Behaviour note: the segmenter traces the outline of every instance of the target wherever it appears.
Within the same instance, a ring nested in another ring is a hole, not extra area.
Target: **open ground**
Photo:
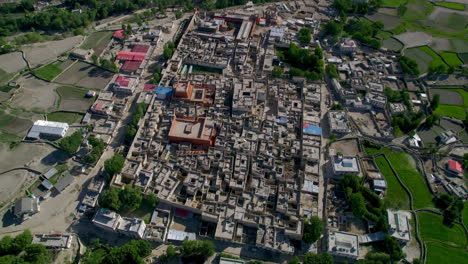
[[[74,37],[66,38],[62,40],[45,42],[29,45],[23,48],[23,50],[27,59],[30,63],[31,67],[35,67],[41,64],[45,64],[57,59],[56,58],[60,55],[72,49],[78,45],[82,41],[83,37],[81,36],[76,36]]]
[[[109,82],[112,78],[114,73],[87,63],[81,61],[76,63],[66,71],[56,78],[55,82],[59,83],[64,84],[74,85],[91,89],[104,89]]]
[[[36,111],[41,112],[49,112],[54,110],[56,105],[57,97],[55,90],[57,87],[57,85],[43,81],[37,78],[30,74],[27,74],[20,77],[17,82],[21,84],[21,88],[16,93],[11,101],[11,105],[28,110]]]
[[[71,111],[84,112],[94,103],[94,98],[90,98],[84,97],[89,90],[76,87],[68,86],[60,86],[56,90],[60,97],[60,101],[59,110],[64,111]]]
[[[89,35],[84,42],[81,47],[83,49],[88,49],[92,48],[94,50],[94,54],[99,57],[103,51],[110,41],[113,34],[113,31],[101,31],[99,32],[95,32]]]

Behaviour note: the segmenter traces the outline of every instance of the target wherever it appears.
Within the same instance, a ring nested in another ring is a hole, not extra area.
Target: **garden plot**
[[[84,112],[94,103],[94,98],[86,98],[85,96],[88,90],[80,88],[67,86],[62,86],[57,88],[57,92],[60,96],[60,103],[59,110],[66,111],[71,111]]]
[[[76,36],[61,40],[38,43],[26,46],[23,49],[25,56],[31,64],[31,67],[35,67],[41,64],[45,64],[56,59],[60,55],[72,49],[78,45],[82,41],[83,37],[81,36]]]
[[[449,89],[432,89],[430,90],[432,97],[436,94],[440,94],[440,104],[463,105],[464,105],[463,96],[462,98],[461,94],[456,91],[453,91]]]
[[[447,8],[436,7],[428,18],[420,21],[421,24],[435,29],[443,32],[450,33],[455,33],[460,32],[464,30],[467,23],[468,16],[465,11],[461,11],[446,9]]]
[[[20,52],[12,52],[6,54],[0,55],[0,69],[5,72],[8,73],[15,73],[27,67],[27,65],[25,61],[24,61]]]
[[[55,91],[57,85],[43,81],[37,78],[30,74],[22,76],[16,81],[22,86],[15,94],[12,100],[11,104],[18,108],[22,108],[26,110],[32,110],[42,112],[49,112],[55,109],[57,98]]]
[[[376,13],[374,14],[366,17],[370,20],[374,22],[379,21],[383,23],[384,25],[384,30],[389,30],[394,28],[400,24],[400,20],[398,17],[384,14],[378,13]]]
[[[393,36],[400,41],[405,45],[405,48],[410,48],[414,47],[427,45],[431,43],[432,39],[432,36],[424,32],[408,32]]]
[[[77,62],[71,67],[66,71],[62,73],[59,77],[55,79],[55,82],[63,84],[67,84],[72,85],[83,87],[91,89],[104,89],[113,77],[114,73],[96,66],[83,62]]]

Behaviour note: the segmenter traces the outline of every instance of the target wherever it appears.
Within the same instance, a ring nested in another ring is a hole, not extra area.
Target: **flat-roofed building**
[[[357,259],[359,256],[359,236],[355,234],[342,232],[338,231],[329,231],[328,236],[328,241],[327,245],[328,247],[327,252],[335,256],[343,257],[353,259]]]
[[[396,238],[399,242],[404,243],[408,243],[411,239],[410,224],[411,215],[408,211],[396,210],[387,209],[387,213],[389,226],[389,230],[388,232],[391,236]]]
[[[350,133],[351,131],[349,124],[348,116],[346,112],[344,111],[329,111],[328,113],[330,129],[332,133],[344,134],[345,133]]]
[[[14,214],[16,218],[24,220],[27,219],[31,218],[32,216],[40,211],[39,198],[25,197],[16,201],[14,208]]]
[[[359,174],[360,170],[358,163],[358,161],[356,157],[347,156],[343,156],[342,153],[332,157],[332,164],[333,170],[335,177],[340,177],[345,174]]]
[[[121,216],[117,213],[108,209],[102,208],[98,210],[92,221],[92,223],[101,228],[106,229],[104,230],[114,231],[116,230],[120,222]]]
[[[37,139],[41,138],[55,140],[64,137],[66,133],[69,128],[69,126],[67,123],[57,122],[42,120],[37,120],[31,128],[27,136],[27,138],[33,139]]]
[[[33,237],[32,244],[39,244],[44,246],[49,249],[59,249],[70,248],[73,239],[73,235],[69,234],[57,234],[53,233],[55,234],[35,234]]]
[[[137,77],[121,75],[116,78],[115,82],[111,84],[112,89],[116,94],[123,95],[132,95],[135,90],[138,83],[138,77]]]
[[[120,218],[119,224],[117,228],[117,232],[121,233],[128,236],[141,239],[143,237],[146,227],[146,226],[145,222],[141,219],[122,217],[124,218]]]
[[[181,118],[173,117],[172,124],[169,133],[169,140],[173,142],[189,142],[196,145],[200,145],[206,147],[213,146],[216,135],[216,130],[214,121],[210,120],[211,119],[201,117],[197,118]]]

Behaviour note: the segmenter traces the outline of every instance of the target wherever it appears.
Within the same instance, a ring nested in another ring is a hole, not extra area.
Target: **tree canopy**
[[[315,216],[311,216],[310,218],[305,220],[304,223],[303,241],[307,242],[308,243],[313,243],[317,241],[320,237],[323,231],[324,226],[322,221],[319,217]]]
[[[304,45],[310,43],[312,38],[311,37],[311,29],[309,28],[301,28],[298,33],[298,37],[297,37],[300,43]]]
[[[105,161],[104,165],[104,169],[108,176],[111,177],[115,175],[116,174],[120,173],[124,166],[125,159],[122,155],[118,153],[114,153],[114,155],[109,159]]]
[[[195,263],[204,263],[205,260],[213,255],[215,251],[215,248],[214,243],[208,240],[200,241],[202,240],[185,240],[182,245],[180,249],[181,254],[183,259],[190,259]]]
[[[127,243],[120,247],[116,246],[110,247],[107,245],[101,244],[99,240],[95,240],[87,250],[83,256],[80,263],[89,264],[124,264],[131,263],[142,264],[144,263],[143,259],[151,254],[152,249],[152,245],[148,241],[144,240],[133,240]]]
[[[0,263],[5,264],[45,264],[50,263],[52,255],[43,245],[32,244],[32,235],[29,230],[25,230],[20,234],[13,238],[10,236],[4,236],[0,241]]]
[[[292,43],[288,49],[282,49],[277,51],[277,54],[280,59],[290,64],[291,65],[291,69],[289,73],[292,76],[296,76],[305,77],[309,80],[319,80],[323,75],[324,71],[323,52],[320,47],[316,47],[313,52],[308,49],[302,49]]]
[[[399,58],[398,56],[398,62],[399,62],[403,72],[404,72],[411,75],[419,75],[420,71],[419,70],[418,65],[416,61],[408,57],[404,56],[400,56]]]
[[[82,142],[82,132],[81,130],[73,133],[72,135],[62,138],[59,143],[59,146],[70,156],[74,155],[78,150]]]

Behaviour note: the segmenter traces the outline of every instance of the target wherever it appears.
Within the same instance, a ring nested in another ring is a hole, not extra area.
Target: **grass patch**
[[[450,105],[439,105],[437,109],[435,111],[436,114],[443,116],[451,117],[456,118],[461,120],[465,120],[466,116],[466,109],[464,106]]]
[[[398,181],[395,175],[391,169],[388,163],[383,156],[378,156],[375,160],[378,167],[380,171],[384,177],[387,183],[387,191],[384,200],[388,207],[399,209],[409,209],[409,198],[405,191]]]
[[[459,10],[465,10],[465,5],[460,3],[448,2],[435,2],[436,5],[439,6],[445,7],[450,9]]]
[[[16,117],[12,115],[8,114],[3,111],[0,110],[0,129],[7,125],[15,119]]]
[[[441,57],[442,55],[442,57],[446,63],[453,67],[458,67],[462,65],[463,65],[463,63],[460,59],[456,53],[448,52],[442,52]]]
[[[47,119],[50,121],[61,122],[67,123],[71,125],[72,124],[79,123],[83,117],[85,115],[77,113],[61,112],[55,112],[47,115]]]
[[[33,189],[34,190],[41,185],[42,181],[40,178],[36,180],[27,190],[28,193],[32,193]]]
[[[53,185],[55,185],[59,179],[63,172],[66,172],[64,171],[68,170],[68,166],[66,164],[63,164],[55,166],[55,169],[57,169],[57,173],[56,173],[48,179]]]
[[[385,7],[397,7],[403,3],[404,3],[405,0],[383,0],[382,2],[382,6]]]
[[[427,252],[426,263],[429,264],[452,263],[464,263],[468,257],[468,253],[466,253],[463,249],[455,248],[443,245],[438,243],[428,242],[426,244],[427,248]]]
[[[63,62],[56,62],[49,64],[37,70],[35,70],[33,71],[36,76],[43,79],[50,81],[52,80],[62,72],[62,71],[59,67],[59,65]]]
[[[84,89],[75,87],[67,86],[61,86],[57,88],[57,91],[63,99],[77,99],[89,101],[94,101],[94,98],[86,98],[85,96],[89,89]]]
[[[18,88],[18,86],[14,87],[16,86],[2,85],[4,86],[0,86],[0,91],[3,92],[7,93],[14,89]]]

